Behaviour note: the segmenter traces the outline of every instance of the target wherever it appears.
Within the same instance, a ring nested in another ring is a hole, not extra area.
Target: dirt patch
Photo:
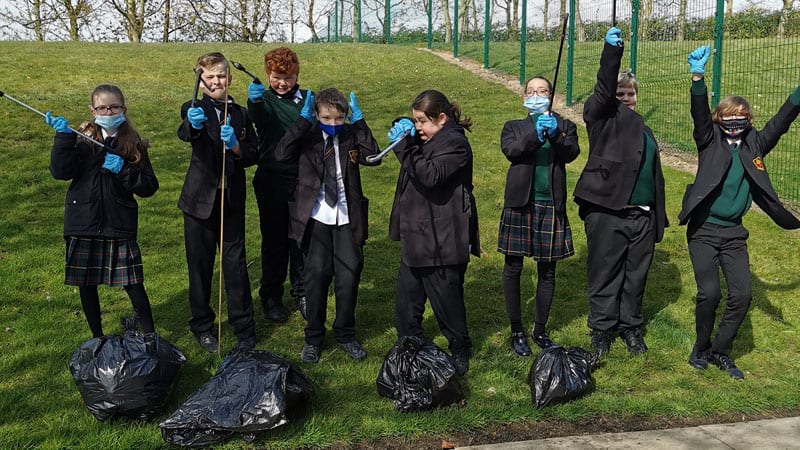
[[[724,423],[731,423],[796,416],[800,414],[800,410],[789,410],[770,414],[729,414],[690,418],[661,417],[657,418],[605,416],[582,419],[574,422],[558,420],[522,422],[503,425],[493,425],[467,433],[450,433],[413,439],[389,438],[360,442],[353,445],[334,446],[335,449],[357,449],[362,450],[378,448],[391,450],[408,449],[444,449],[465,446],[503,443],[568,436],[665,429]]]
[[[464,58],[454,58],[451,52],[422,48],[418,50],[427,51],[447,61],[473,73],[488,81],[502,85],[519,96],[523,96],[524,90],[519,83],[519,79],[499,71],[485,68],[479,63],[473,60]],[[675,169],[695,174],[698,167],[695,155],[672,151],[668,147],[661,149],[661,160],[663,164]],[[553,101],[553,107],[560,114],[568,118],[577,124],[585,125],[582,118],[582,105],[574,105],[568,108],[562,96],[556,96]]]

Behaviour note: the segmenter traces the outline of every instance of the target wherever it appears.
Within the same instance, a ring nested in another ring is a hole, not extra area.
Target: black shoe
[[[535,344],[542,349],[550,348],[558,345],[551,340],[546,332],[536,335],[532,332],[531,336]]]
[[[531,356],[531,350],[527,342],[526,335],[522,332],[512,332],[510,339],[511,346],[515,353],[520,356]]]
[[[701,351],[699,352],[694,348],[689,357],[688,362],[693,368],[700,370],[706,369],[708,367],[710,356],[708,350]]]
[[[305,344],[302,351],[301,356],[301,360],[306,363],[316,363],[319,361],[320,357],[321,348],[318,346],[310,344]]]
[[[255,337],[247,337],[249,338],[239,339],[239,340],[234,350],[243,351],[247,351],[251,350],[255,347],[256,341]]]
[[[286,312],[283,307],[282,303],[278,300],[274,299],[269,299],[262,302],[264,309],[265,313],[265,317],[269,320],[278,323],[283,323],[288,320],[288,316]]]
[[[610,330],[591,330],[591,344],[594,349],[596,354],[598,358],[609,352],[613,339],[613,330],[609,329]]]
[[[629,328],[621,330],[619,334],[626,346],[629,352],[633,355],[637,355],[645,353],[648,349],[643,338],[643,330],[638,327],[634,328]]]
[[[452,352],[452,361],[458,375],[463,376],[468,372],[469,368],[470,350],[460,349],[462,350],[456,350]]]
[[[197,336],[197,339],[201,347],[208,351],[210,353],[216,353],[218,350],[218,342],[216,338],[209,332],[205,332]]]
[[[355,340],[348,342],[339,344],[345,351],[349,356],[356,360],[362,360],[366,357],[366,353],[360,344],[357,340]]]
[[[726,371],[733,379],[738,380],[744,380],[744,374],[734,363],[729,356],[723,354],[711,352],[709,362],[717,367],[721,370]]]
[[[307,320],[307,306],[306,297],[303,296],[295,298],[295,303],[297,308],[304,320]]]

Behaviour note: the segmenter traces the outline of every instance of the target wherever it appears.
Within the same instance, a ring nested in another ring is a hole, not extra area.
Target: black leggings
[[[503,289],[506,310],[512,332],[523,332],[520,302],[520,282],[523,265],[523,257],[506,255],[503,273]],[[552,303],[555,286],[555,274],[556,262],[541,262],[537,263],[537,281],[535,303],[535,321],[533,335],[544,334]]]
[[[102,324],[98,291],[96,285],[90,286],[80,286],[79,290],[82,308],[91,331],[94,337],[99,337],[103,336]],[[155,331],[151,308],[149,300],[142,283],[124,287],[131,301],[134,311],[138,317],[143,333],[152,333]]]

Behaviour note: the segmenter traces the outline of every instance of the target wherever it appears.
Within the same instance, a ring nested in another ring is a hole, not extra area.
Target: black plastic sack
[[[534,405],[538,408],[560,403],[565,403],[589,392],[594,388],[594,382],[591,373],[596,363],[595,356],[591,353],[583,349],[574,347],[567,349],[559,345],[541,350],[537,356],[529,372],[528,380]]]
[[[129,321],[123,336],[111,335],[86,341],[74,352],[69,363],[69,369],[86,406],[96,419],[103,421],[107,419],[123,417],[145,421],[153,420],[163,405],[185,359],[181,351],[156,334],[145,335],[135,330],[135,321]]]
[[[388,352],[379,372],[376,382],[379,395],[391,399],[396,409],[404,411],[424,410],[460,402],[464,397],[463,383],[448,355],[434,343],[419,337],[407,336],[401,338]]]
[[[292,363],[272,353],[260,350],[242,351],[235,350],[227,355],[213,377],[187,399],[172,415],[159,424],[164,439],[167,443],[183,446],[199,446],[217,443],[237,433],[242,433],[245,440],[253,441],[256,432],[275,428],[288,422],[287,413],[304,406],[310,399],[314,387],[303,372]]]

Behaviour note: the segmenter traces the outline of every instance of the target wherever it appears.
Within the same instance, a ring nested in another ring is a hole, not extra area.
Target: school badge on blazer
[[[757,170],[761,171],[765,171],[765,167],[763,163],[761,156],[754,158],[752,161]]]
[[[349,153],[349,159],[351,163],[356,164],[358,163],[358,150],[349,150],[348,155]]]

